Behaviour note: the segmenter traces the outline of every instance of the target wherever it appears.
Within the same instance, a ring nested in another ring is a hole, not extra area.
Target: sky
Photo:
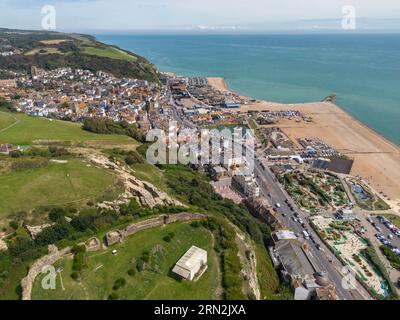
[[[342,10],[344,6],[354,6],[358,30],[400,30],[400,0],[394,0],[52,0],[0,0],[0,27],[24,29],[41,29],[43,16],[41,11],[44,5],[53,5],[56,10],[56,31],[123,31],[146,30],[187,30],[216,32],[221,31],[227,31],[298,30],[322,30],[341,29],[341,23],[343,16]]]

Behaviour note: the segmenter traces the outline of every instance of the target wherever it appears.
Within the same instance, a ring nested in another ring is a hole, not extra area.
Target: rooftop
[[[204,250],[195,246],[192,246],[179,260],[176,264],[176,266],[177,266],[184,269],[189,269],[189,270],[196,266],[199,262],[201,262],[204,255],[207,255],[207,251]]]

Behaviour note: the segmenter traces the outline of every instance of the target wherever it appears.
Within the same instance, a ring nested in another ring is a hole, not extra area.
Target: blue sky
[[[395,0],[52,0],[0,0],[0,27],[27,29],[40,29],[42,17],[41,8],[45,5],[54,5],[57,13],[57,29],[61,31],[82,31],[89,30],[93,31],[150,30],[201,30],[212,31],[297,30],[317,30],[340,29],[340,22],[342,18],[342,6],[347,5],[353,5],[356,9],[356,13],[359,20],[358,27],[365,30],[386,29],[400,29],[400,0]]]

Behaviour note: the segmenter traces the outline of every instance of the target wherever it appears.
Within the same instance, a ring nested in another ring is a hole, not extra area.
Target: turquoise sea
[[[400,144],[400,34],[341,34],[285,35],[278,35],[96,35],[99,40],[137,53],[149,59],[162,71],[169,71],[188,76],[215,76],[224,77],[231,88],[241,94],[263,99],[287,103],[317,101],[334,92],[338,95],[337,104],[351,114],[395,143]]]

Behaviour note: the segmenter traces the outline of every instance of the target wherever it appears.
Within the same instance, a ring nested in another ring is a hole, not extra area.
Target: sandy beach
[[[241,111],[246,112],[250,110],[298,110],[304,114],[312,117],[313,122],[309,123],[303,122],[298,123],[294,121],[283,121],[277,124],[296,144],[298,138],[308,137],[321,139],[342,153],[355,160],[351,174],[355,176],[360,175],[376,191],[385,193],[390,199],[390,204],[400,209],[400,147],[391,142],[350,115],[334,104],[328,102],[324,102],[293,104],[283,104],[264,101],[260,101],[253,104],[242,105]],[[210,84],[217,88],[226,86],[224,79],[210,81]]]
[[[209,84],[218,90],[222,92],[230,91],[229,90],[229,88],[224,78],[212,77],[208,77],[210,78],[207,78]]]

